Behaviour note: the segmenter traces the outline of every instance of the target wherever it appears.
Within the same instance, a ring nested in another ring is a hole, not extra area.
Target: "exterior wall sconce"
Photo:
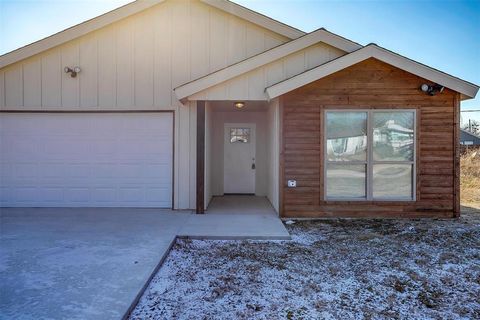
[[[437,94],[438,93],[442,93],[445,87],[441,85],[437,84],[431,85],[426,84],[422,84],[420,88],[422,91],[431,96],[433,96]]]
[[[245,106],[245,103],[243,102],[235,102],[234,105],[236,108],[241,109]]]
[[[71,77],[74,78],[77,76],[77,72],[78,74],[81,70],[80,67],[77,66],[73,68],[73,69],[69,67],[65,67],[64,70],[65,73],[70,73]]]

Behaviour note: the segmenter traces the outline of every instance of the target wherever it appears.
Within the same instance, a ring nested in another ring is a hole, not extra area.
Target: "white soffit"
[[[165,0],[137,0],[99,16],[59,32],[53,35],[25,46],[0,56],[0,68],[4,67],[19,61],[57,46],[91,32],[118,21],[149,8],[164,1]]]
[[[418,76],[439,84],[462,94],[462,99],[474,98],[479,89],[479,86],[460,79],[427,66],[380,47],[374,44],[370,44],[358,50],[343,56],[300,74],[266,88],[266,92],[269,99],[272,99],[317,80],[370,58],[374,58]]]
[[[182,85],[174,89],[176,95],[179,100],[184,101],[190,96],[204,90],[245,73],[253,70],[262,66],[320,42],[323,42],[344,51],[351,52],[363,47],[356,43],[329,32],[322,28],[278,46],[244,60]]]

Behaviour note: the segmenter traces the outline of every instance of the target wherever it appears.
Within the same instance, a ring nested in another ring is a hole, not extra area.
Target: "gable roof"
[[[386,63],[408,72],[436,83],[460,93],[463,99],[474,98],[479,89],[479,86],[455,77],[405,57],[374,44],[369,45],[343,56],[328,62],[290,78],[268,87],[265,90],[269,99],[274,98],[300,87],[370,58],[375,58]]]
[[[318,43],[323,42],[346,52],[351,52],[363,47],[361,45],[332,33],[323,28],[321,28],[296,39],[290,41],[256,55],[204,76],[177,87],[174,90],[177,97],[181,101],[194,94],[230,79],[250,71],[303,49]]]
[[[0,56],[0,68],[4,67],[32,56],[82,36],[147,9],[165,1],[166,0],[138,0],[118,8],[47,37],[7,53]],[[303,36],[305,32],[292,27],[261,14],[227,0],[201,0],[202,2],[260,26],[291,39],[294,39]]]

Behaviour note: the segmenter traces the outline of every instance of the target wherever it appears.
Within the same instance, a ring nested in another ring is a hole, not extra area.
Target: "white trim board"
[[[475,96],[479,90],[479,86],[460,79],[417,62],[378,46],[374,44],[370,44],[358,50],[343,56],[307,71],[266,88],[266,92],[269,99],[272,99],[341,70],[370,58],[374,58],[418,76],[439,84],[462,94],[462,100],[476,97]]]
[[[363,47],[362,46],[334,34],[322,28],[261,53],[217,71],[189,82],[175,88],[174,90],[177,97],[180,101],[184,102],[192,95],[257,68],[318,43],[323,42],[330,45],[347,52],[348,53]]]

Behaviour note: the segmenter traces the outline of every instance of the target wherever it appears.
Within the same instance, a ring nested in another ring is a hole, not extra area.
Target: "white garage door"
[[[0,113],[0,206],[28,206],[95,207],[99,206],[146,207],[172,207],[172,171],[173,115],[169,113]]]

